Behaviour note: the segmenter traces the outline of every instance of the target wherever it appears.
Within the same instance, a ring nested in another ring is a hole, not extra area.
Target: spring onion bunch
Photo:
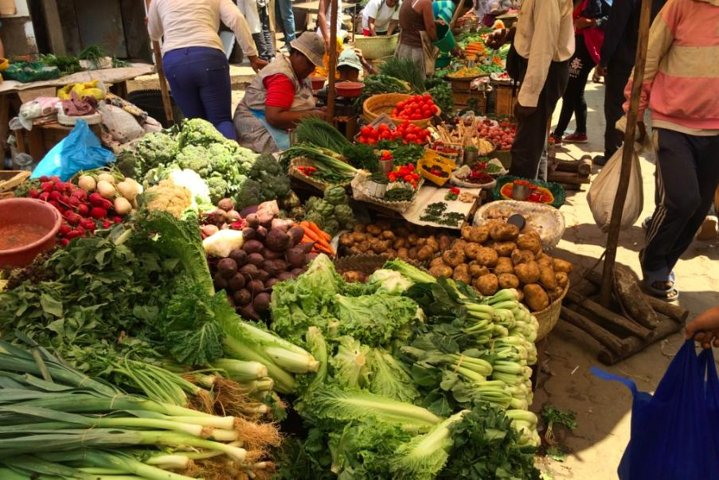
[[[241,418],[215,415],[134,395],[127,395],[110,384],[98,381],[66,365],[42,348],[24,349],[0,340],[0,478],[11,480],[28,480],[37,478],[83,480],[181,480],[197,478],[214,479],[217,464],[227,471],[245,472],[248,476],[271,467],[271,463],[264,460],[266,448],[279,444],[279,434],[272,424],[256,424]]]

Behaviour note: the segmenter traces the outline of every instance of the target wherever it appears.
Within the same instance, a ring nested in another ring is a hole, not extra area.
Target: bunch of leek
[[[213,472],[219,463],[228,471],[246,472],[250,476],[271,466],[270,462],[262,461],[266,447],[279,445],[279,434],[272,424],[255,424],[240,418],[219,416],[123,393],[111,385],[93,379],[67,366],[42,348],[28,350],[0,341],[0,479],[24,480],[43,478],[110,480],[187,480],[200,477],[210,480],[218,476]]]

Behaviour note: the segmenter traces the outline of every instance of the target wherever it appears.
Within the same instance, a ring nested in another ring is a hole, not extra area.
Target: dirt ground
[[[569,452],[563,462],[545,460],[543,468],[548,479],[608,480],[617,478],[616,469],[629,438],[630,425],[631,395],[621,384],[599,380],[588,371],[591,366],[599,366],[608,371],[633,378],[641,390],[653,391],[671,359],[683,342],[682,334],[677,334],[651,346],[639,354],[612,367],[603,367],[595,358],[601,347],[584,332],[561,320],[543,346],[544,360],[533,407],[537,412],[545,404],[576,412],[578,428],[562,440]],[[677,287],[680,292],[679,304],[694,314],[719,303],[719,276],[715,261],[719,258],[719,246],[716,238],[712,243],[695,241],[676,267]],[[566,203],[561,209],[566,221],[566,233],[553,254],[590,268],[603,253],[606,237],[595,224],[586,200],[588,185],[580,192],[568,193]],[[650,155],[641,159],[644,190],[644,211],[636,224],[621,234],[617,260],[640,273],[638,253],[643,243],[642,219],[653,212],[654,166]],[[586,95],[589,108],[589,144],[562,147],[557,156],[566,159],[577,159],[586,153],[592,156],[603,152],[604,117],[602,107],[604,85],[589,82]],[[558,118],[558,107],[553,121]]]

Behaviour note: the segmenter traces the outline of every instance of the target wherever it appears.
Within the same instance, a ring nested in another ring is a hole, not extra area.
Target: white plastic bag
[[[612,211],[616,196],[621,175],[623,148],[622,146],[609,160],[591,184],[587,198],[592,214],[596,223],[603,231],[607,231],[611,220]],[[632,166],[621,221],[621,230],[632,226],[640,216],[643,208],[643,187],[641,171],[637,149],[641,148],[637,143],[633,143]]]

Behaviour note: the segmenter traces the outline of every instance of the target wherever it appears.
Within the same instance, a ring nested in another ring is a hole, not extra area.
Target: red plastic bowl
[[[12,198],[0,200],[0,225],[23,224],[29,221],[46,229],[47,233],[40,239],[25,246],[11,249],[0,250],[0,267],[23,267],[29,265],[37,255],[51,248],[55,245],[56,236],[61,225],[62,218],[59,212],[51,205],[38,199],[22,198]]]
[[[315,90],[319,90],[323,88],[325,84],[326,80],[324,77],[311,77],[312,89]]]
[[[347,81],[343,82],[339,82],[335,84],[335,89],[338,96],[347,97],[357,97],[361,95],[365,83],[360,82],[356,82]]]

